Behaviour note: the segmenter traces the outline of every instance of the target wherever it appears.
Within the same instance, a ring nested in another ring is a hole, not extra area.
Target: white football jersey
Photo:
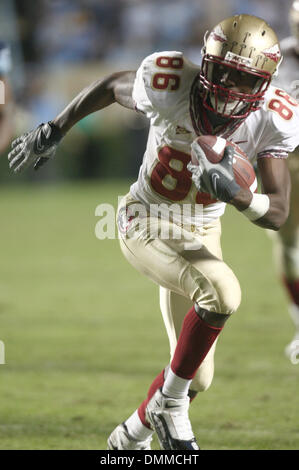
[[[191,143],[198,136],[193,126],[190,111],[190,95],[191,87],[200,70],[199,66],[193,64],[183,56],[181,52],[167,51],[153,54],[145,58],[137,72],[133,92],[133,97],[137,110],[145,114],[150,120],[150,127],[147,145],[137,182],[132,185],[130,191],[133,197],[139,200],[147,206],[158,204],[172,205],[174,219],[183,215],[185,224],[205,225],[224,213],[225,203],[213,200],[209,195],[198,192],[191,179],[191,173],[186,169],[190,159]],[[237,143],[252,161],[270,154],[275,158],[283,158],[299,144],[299,107],[296,101],[292,99],[282,90],[270,86],[266,94],[263,107],[259,110],[251,113],[248,117],[228,138]]]
[[[283,59],[279,69],[278,75],[275,79],[273,83],[277,86],[287,91],[287,92],[298,100],[299,96],[299,55],[295,53],[295,48],[297,45],[297,39],[294,37],[287,37],[280,42]]]

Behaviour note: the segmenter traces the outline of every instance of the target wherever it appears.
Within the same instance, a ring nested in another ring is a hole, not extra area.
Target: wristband
[[[254,221],[259,219],[265,215],[268,211],[270,206],[270,200],[268,196],[264,194],[253,194],[253,197],[251,202],[248,208],[241,212],[251,221]]]

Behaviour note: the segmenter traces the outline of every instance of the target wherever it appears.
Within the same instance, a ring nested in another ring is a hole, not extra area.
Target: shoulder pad
[[[150,118],[159,114],[166,117],[174,112],[172,111],[186,101],[188,106],[190,89],[193,81],[199,70],[199,68],[186,59],[181,52],[173,51],[165,51],[152,54],[144,59],[137,72],[133,90],[133,98],[136,104],[136,108],[144,113]]]

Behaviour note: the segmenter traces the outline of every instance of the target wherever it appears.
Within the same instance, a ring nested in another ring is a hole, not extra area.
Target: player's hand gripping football
[[[33,164],[36,171],[46,162],[55,156],[57,146],[63,136],[58,128],[50,122],[45,124],[43,123],[38,126],[35,130],[24,134],[12,142],[12,149],[8,156],[9,166],[15,173],[23,170]]]
[[[195,140],[191,146],[191,154],[198,161],[198,165],[194,165],[191,161],[187,167],[192,174],[192,180],[199,191],[209,193],[214,198],[226,202],[231,201],[241,188],[236,182],[233,171],[233,166],[234,148],[231,146],[226,147],[222,160],[218,163],[211,163],[207,158],[203,150]]]

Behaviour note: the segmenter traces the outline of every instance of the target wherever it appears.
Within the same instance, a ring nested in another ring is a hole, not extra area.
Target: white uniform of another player
[[[191,99],[191,91],[196,81],[200,68],[191,63],[179,52],[168,51],[153,54],[145,59],[138,70],[133,93],[136,109],[146,114],[151,122],[147,147],[137,181],[131,186],[130,193],[122,202],[119,213],[122,251],[131,264],[160,285],[160,304],[173,355],[182,322],[187,310],[196,302],[203,308],[214,312],[231,313],[237,310],[241,299],[239,284],[231,269],[222,261],[220,239],[221,231],[219,217],[224,213],[225,203],[212,200],[209,195],[197,192],[187,168],[190,158],[190,145],[197,136]],[[299,121],[299,108],[297,102],[289,97],[283,90],[270,86],[261,109],[253,113],[230,135],[225,136],[236,143],[245,151],[252,162],[257,158],[285,158],[299,143],[298,127]],[[214,366],[213,361],[215,345],[210,351],[201,365],[191,387],[193,391],[206,390],[212,381]],[[169,240],[151,236],[148,226],[136,211],[135,202],[140,201],[148,213],[146,221],[162,229],[170,226],[174,237]],[[160,218],[155,215],[156,205],[163,204],[165,209]],[[171,205],[171,222],[166,221],[167,210]],[[203,213],[196,214],[197,204],[203,204]],[[123,209],[126,204],[126,215]]]
[[[278,233],[270,232],[274,242],[274,256],[276,261],[278,273],[287,289],[290,297],[290,304],[289,311],[295,327],[295,334],[293,339],[286,348],[285,351],[290,360],[294,360],[299,348],[299,151],[297,147],[295,152],[289,155],[288,161],[291,178],[292,187],[290,205],[290,212],[288,220],[283,226]],[[284,58],[279,71],[279,76],[275,83],[285,89],[289,94],[298,99],[299,81],[299,53],[295,53],[298,46],[298,40],[294,37],[289,37],[281,41],[281,48]]]

